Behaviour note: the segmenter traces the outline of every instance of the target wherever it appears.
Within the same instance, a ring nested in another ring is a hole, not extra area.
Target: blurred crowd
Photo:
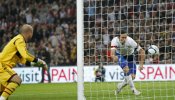
[[[31,24],[34,28],[34,35],[32,40],[31,43],[28,43],[28,48],[30,52],[31,53],[37,56],[46,60],[48,60],[46,62],[52,66],[74,65],[76,64],[76,1],[74,0],[1,0],[0,3],[0,48],[2,49],[7,42],[16,35],[19,34],[21,25],[25,24],[26,23]]]
[[[131,37],[146,50],[152,44],[157,45],[160,50],[160,54],[153,56],[147,54],[145,61],[146,64],[158,63],[163,64],[169,64],[175,62],[175,25],[174,26],[175,20],[175,1],[173,0],[95,0],[97,1],[91,0],[84,0],[84,10],[85,16],[84,14],[85,36],[84,34],[85,42],[85,47],[84,51],[85,57],[85,65],[92,65],[99,62],[103,62],[106,64],[114,64],[110,56],[110,42],[112,38],[120,34],[120,31],[125,30],[129,35]]]

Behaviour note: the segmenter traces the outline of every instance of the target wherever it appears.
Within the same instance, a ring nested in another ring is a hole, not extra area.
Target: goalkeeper
[[[32,37],[33,33],[33,29],[31,25],[26,24],[22,26],[20,32],[21,30],[21,34],[20,34],[16,36],[5,46],[3,50],[0,54],[0,82],[4,88],[3,90],[1,87],[2,94],[1,92],[0,100],[6,100],[15,90],[20,85],[22,81],[21,79],[12,68],[18,63],[30,65],[32,61],[34,63],[38,63],[42,65],[47,71],[47,67],[46,62],[40,59],[35,57],[29,53],[28,52],[26,48],[26,42],[29,42]]]
[[[120,35],[119,37],[114,37],[112,41],[111,42],[111,55],[114,61],[119,63],[120,67],[123,69],[124,73],[124,80],[123,82],[118,84],[117,89],[115,92],[115,94],[117,94],[121,92],[122,88],[129,84],[132,91],[135,95],[139,95],[140,93],[140,91],[136,90],[135,86],[134,85],[133,80],[135,79],[136,71],[136,63],[134,58],[134,54],[136,50],[138,51],[139,55],[139,69],[141,70],[143,69],[143,65],[145,58],[145,51],[130,37],[123,31]]]

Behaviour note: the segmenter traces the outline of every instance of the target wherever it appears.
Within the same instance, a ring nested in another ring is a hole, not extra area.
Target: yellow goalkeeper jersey
[[[0,63],[2,63],[12,68],[13,67],[18,63],[26,64],[25,63],[27,62],[25,61],[30,61],[30,62],[34,61],[35,57],[29,53],[28,52],[26,48],[26,44],[24,38],[20,33],[19,35],[15,36],[3,49],[3,50],[0,54]]]

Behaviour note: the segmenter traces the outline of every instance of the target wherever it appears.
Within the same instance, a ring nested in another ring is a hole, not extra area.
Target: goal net
[[[84,0],[84,4],[83,8],[84,12],[84,50],[84,77],[82,76],[84,80],[84,94],[87,100],[175,100],[175,63],[174,65],[175,59],[175,31],[174,33],[175,27],[174,25],[175,21],[174,12],[175,4],[174,0]],[[118,84],[124,80],[124,75],[123,71],[117,63],[113,61],[110,54],[111,52],[111,40],[120,34],[122,30],[126,31],[131,38],[132,38],[146,51],[151,44],[158,46],[160,51],[160,55],[152,56],[146,53],[144,68],[142,71],[137,70],[139,65],[136,52],[136,58],[137,68],[136,77],[134,81],[135,87],[142,93],[138,96],[135,96],[131,91],[129,86],[127,86],[117,95],[114,94]],[[98,66],[103,66],[103,68]]]

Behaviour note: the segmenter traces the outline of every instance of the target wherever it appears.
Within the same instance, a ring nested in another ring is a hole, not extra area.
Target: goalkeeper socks
[[[0,100],[6,100],[6,98],[2,96],[1,95]]]
[[[8,98],[15,90],[18,86],[18,84],[13,82],[10,82],[6,87],[1,96],[2,97],[6,99],[4,100],[6,100],[7,97]],[[0,100],[1,100],[1,99],[0,98]],[[3,100],[3,99],[2,98],[2,100]]]

